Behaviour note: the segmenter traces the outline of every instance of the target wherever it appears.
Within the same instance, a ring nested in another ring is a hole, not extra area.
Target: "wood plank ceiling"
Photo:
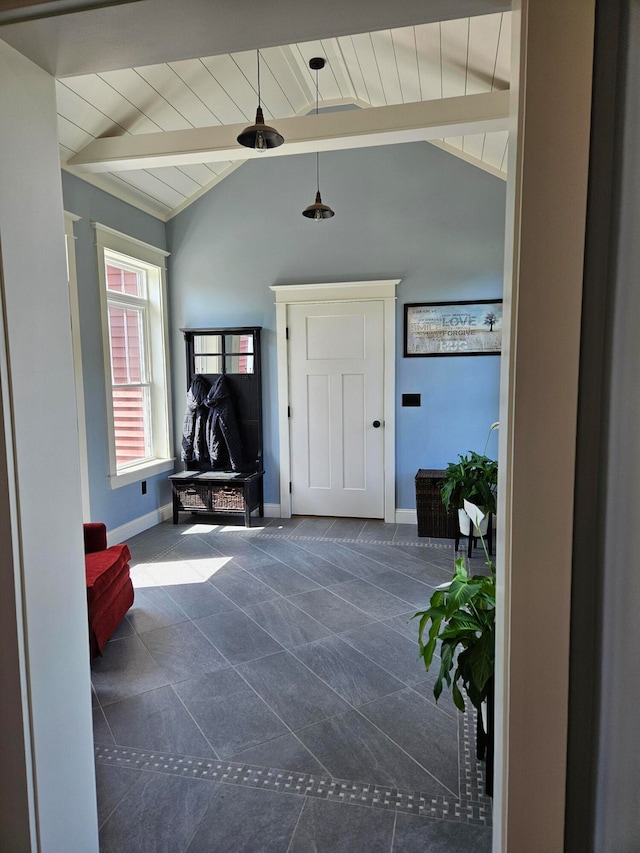
[[[96,138],[253,122],[257,103],[256,52],[248,51],[57,79],[59,139],[62,165],[117,196],[164,220],[170,218],[242,164],[226,162],[207,162],[205,153],[200,164],[116,171],[89,176],[78,168],[67,166],[67,161]],[[315,108],[315,78],[307,65],[310,57],[325,56],[328,64],[319,75],[320,108],[348,104],[366,108],[463,96],[508,89],[510,77],[510,16],[507,12],[269,48],[261,50],[261,94],[266,123],[310,112]],[[507,130],[434,140],[433,143],[496,175],[507,176]]]

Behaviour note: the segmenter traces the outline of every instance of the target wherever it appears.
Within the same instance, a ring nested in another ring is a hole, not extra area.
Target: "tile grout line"
[[[298,815],[295,826],[291,835],[287,849],[286,853],[290,853],[295,836],[302,817],[302,814],[306,807],[308,801],[305,799]]]

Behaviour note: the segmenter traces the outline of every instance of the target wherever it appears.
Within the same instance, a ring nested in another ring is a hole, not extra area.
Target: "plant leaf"
[[[495,640],[493,632],[489,632],[482,635],[478,640],[473,649],[472,653],[469,657],[469,664],[472,678],[479,692],[483,695],[488,681],[494,673],[495,663]]]
[[[430,640],[425,644],[420,643],[420,645],[418,657],[422,657],[425,667],[428,671],[433,660],[434,655],[437,642],[435,638]]]
[[[464,699],[460,690],[456,683],[454,683],[452,689],[452,696],[454,703],[459,710],[464,712],[466,707],[465,704]]]

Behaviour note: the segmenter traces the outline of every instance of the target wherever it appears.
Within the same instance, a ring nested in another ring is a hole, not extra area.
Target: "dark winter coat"
[[[211,464],[215,466],[226,461],[227,456],[232,470],[240,470],[243,465],[243,453],[241,436],[234,410],[229,383],[224,375],[220,375],[213,383],[204,404],[209,408],[206,424],[206,443]]]
[[[194,461],[207,461],[207,450],[205,437],[206,421],[208,410],[205,405],[206,398],[211,389],[210,383],[204,376],[196,374],[187,393],[187,406],[183,423],[181,460],[185,462]]]

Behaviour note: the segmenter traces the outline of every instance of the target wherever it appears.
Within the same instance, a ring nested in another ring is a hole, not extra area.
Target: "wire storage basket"
[[[209,491],[207,487],[197,484],[177,484],[173,483],[173,488],[181,506],[186,509],[205,509],[209,508]]]
[[[242,487],[237,487],[225,485],[212,488],[211,493],[212,506],[214,510],[245,511],[245,506],[244,493]]]

